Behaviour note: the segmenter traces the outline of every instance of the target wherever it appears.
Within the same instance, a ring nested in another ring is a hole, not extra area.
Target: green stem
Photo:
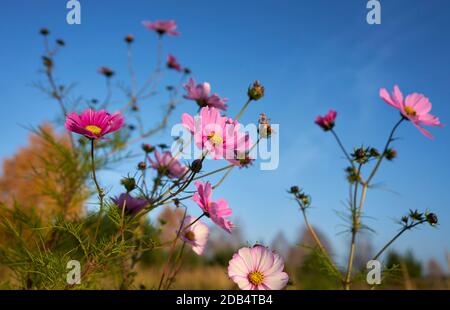
[[[94,143],[94,139],[91,139],[91,166],[92,170],[93,180],[95,184],[100,202],[100,206],[99,215],[100,219],[97,226],[95,235],[97,238],[98,231],[101,224],[101,222],[103,211],[103,203],[104,197],[105,195],[103,190],[100,186],[97,179],[96,174],[95,160],[94,149],[95,148]]]
[[[249,105],[252,100],[252,99],[249,98],[242,108],[241,109],[238,114],[235,118],[236,121],[241,117]]]
[[[414,224],[405,226],[405,227],[396,234],[380,251],[374,256],[373,260],[377,260],[386,249],[397,239],[406,231],[411,229],[427,221],[428,220],[423,220]]]
[[[366,182],[368,185],[375,175],[382,161],[385,156],[386,152],[389,147],[391,142],[393,141],[393,137],[395,133],[396,130],[399,126],[405,119],[403,116],[395,125],[391,131],[391,132],[384,148],[383,152],[377,162],[374,168]]]
[[[353,168],[354,166],[354,164],[348,153],[342,143],[336,132],[332,129],[331,128],[331,132],[335,138],[339,146],[343,152],[347,159],[351,165]]]

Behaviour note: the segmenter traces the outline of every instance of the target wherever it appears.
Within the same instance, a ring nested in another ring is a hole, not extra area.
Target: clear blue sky
[[[38,125],[46,120],[53,120],[59,111],[57,105],[30,85],[37,80],[43,51],[39,28],[47,26],[55,37],[63,37],[68,44],[58,59],[57,75],[64,81],[78,81],[75,92],[88,98],[104,96],[104,80],[95,72],[98,65],[112,66],[117,72],[116,81],[128,80],[123,36],[132,32],[136,38],[136,63],[142,63],[141,72],[152,64],[156,37],[141,27],[141,20],[177,19],[182,36],[165,40],[165,52],[172,52],[185,64],[192,68],[196,79],[211,82],[214,91],[229,98],[230,113],[235,115],[246,98],[246,87],[255,79],[261,80],[267,89],[265,99],[252,104],[242,122],[253,122],[261,111],[267,113],[273,122],[280,124],[281,156],[279,169],[272,171],[259,171],[256,166],[247,170],[235,171],[215,195],[227,198],[249,241],[270,241],[280,229],[293,242],[303,223],[299,212],[285,190],[297,183],[313,196],[314,209],[310,211],[311,222],[325,232],[333,242],[335,251],[343,258],[348,236],[339,235],[341,221],[333,210],[342,210],[347,191],[343,173],[345,162],[330,134],[324,133],[312,123],[315,116],[335,107],[339,114],[336,128],[348,148],[364,143],[381,148],[391,127],[398,118],[398,113],[383,103],[378,96],[379,87],[392,88],[396,82],[404,92],[422,92],[432,100],[434,113],[447,125],[450,119],[450,3],[446,0],[416,1],[406,0],[382,1],[382,25],[370,27],[366,22],[365,0],[337,1],[322,0],[300,1],[235,0],[223,1],[140,1],[82,0],[82,25],[66,25],[65,1],[6,1],[2,3],[0,35],[2,42],[0,65],[3,76],[0,81],[1,133],[0,158],[11,156],[21,146],[26,144],[28,132],[21,125]],[[429,209],[439,214],[440,224],[438,230],[425,226],[402,237],[394,246],[400,250],[411,248],[423,259],[434,257],[443,262],[446,249],[450,250],[449,132],[448,127],[432,130],[437,138],[431,142],[408,123],[399,130],[400,140],[395,143],[399,156],[395,163],[384,165],[376,179],[392,191],[373,190],[369,192],[365,209],[368,224],[378,232],[373,237],[376,250],[398,230],[394,221],[410,208]],[[131,165],[101,174],[102,182],[116,186],[112,191],[119,192],[118,180]],[[186,102],[178,109],[173,122],[178,121],[182,111],[196,111],[192,103]],[[160,114],[162,102],[158,104],[147,119],[156,121]],[[171,142],[168,131],[148,142]],[[123,98],[117,91],[114,96],[117,101]]]

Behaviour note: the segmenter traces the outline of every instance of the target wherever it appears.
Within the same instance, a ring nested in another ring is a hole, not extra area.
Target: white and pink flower
[[[198,255],[202,255],[206,247],[207,242],[209,237],[209,230],[208,226],[199,220],[195,221],[196,219],[188,215],[184,220],[181,231],[180,238],[191,246],[193,251]]]
[[[281,290],[287,285],[289,278],[288,274],[284,270],[284,261],[282,257],[276,253],[261,245],[256,245],[251,248],[247,247],[241,248],[238,252],[234,254],[232,258],[229,262],[228,270],[228,274],[231,280],[235,282],[241,290]]]

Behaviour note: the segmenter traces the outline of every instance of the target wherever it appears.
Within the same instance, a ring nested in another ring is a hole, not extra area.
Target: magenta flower
[[[179,72],[183,71],[181,66],[178,62],[177,60],[173,55],[169,54],[168,56],[167,65],[168,68],[173,69]]]
[[[260,245],[256,245],[251,248],[245,247],[241,248],[238,252],[234,254],[232,258],[229,262],[228,270],[228,274],[231,280],[235,282],[241,290],[281,290],[286,286],[289,279],[288,274],[283,271],[284,267],[284,261],[281,256]]]
[[[319,126],[325,131],[329,131],[329,130],[333,129],[334,125],[335,125],[335,121],[337,114],[338,113],[334,110],[329,110],[329,111],[326,115],[322,116],[317,116],[315,123]]]
[[[117,112],[112,115],[105,110],[95,111],[91,109],[83,110],[80,115],[74,112],[69,113],[66,117],[65,126],[67,130],[83,135],[90,139],[102,139],[104,135],[119,130],[124,124],[124,119],[121,113]]]
[[[180,35],[180,33],[176,31],[177,27],[175,20],[158,20],[154,22],[147,21],[143,21],[142,23],[144,27],[150,30],[156,31],[159,35],[163,35],[167,33],[167,34],[172,36],[176,36]]]
[[[430,114],[432,105],[428,98],[421,94],[417,93],[413,93],[407,96],[405,100],[402,93],[397,85],[395,85],[391,96],[386,89],[380,89],[380,96],[386,103],[399,110],[402,116],[412,122],[414,126],[418,128],[420,132],[427,137],[432,139],[433,137],[431,133],[422,127],[422,125],[431,126],[437,126],[442,127],[442,125],[437,117]]]
[[[132,197],[129,193],[122,193],[118,198],[116,197],[112,198],[112,201],[122,210],[124,207],[127,214],[137,214],[149,204],[147,200],[142,198],[136,198]]]
[[[226,117],[221,116],[218,109],[211,107],[205,107],[200,110],[200,115],[195,118],[185,112],[182,116],[182,123],[185,128],[189,130],[194,137],[194,141],[197,147],[203,151],[211,155],[214,160],[223,158],[232,160],[236,158],[236,153],[242,154],[246,154],[249,150],[251,143],[249,136],[241,131],[241,126],[238,122]]]
[[[223,199],[219,199],[215,201],[212,201],[212,187],[209,182],[203,183],[198,180],[195,184],[197,191],[194,193],[193,198],[194,202],[196,202],[206,215],[217,225],[225,230],[230,233],[233,227],[233,223],[225,218],[232,215],[232,210],[228,207],[228,203]]]
[[[213,107],[225,111],[227,108],[226,102],[229,100],[225,98],[221,98],[216,94],[210,95],[211,87],[209,83],[205,82],[201,84],[196,84],[194,79],[190,78],[187,84],[183,85],[187,93],[184,97],[186,99],[193,100],[197,102],[200,107]]]
[[[180,238],[184,241],[192,246],[192,250],[198,255],[202,255],[206,247],[207,242],[209,237],[209,229],[207,225],[203,223],[199,220],[192,224],[196,219],[190,216],[186,216],[182,226]]]
[[[178,179],[184,177],[187,171],[188,171],[188,167],[185,166],[178,161],[178,159],[172,156],[171,152],[167,151],[161,155],[156,149],[154,152],[155,156],[155,160],[152,160],[149,156],[148,158],[150,163],[153,168],[157,170],[159,174],[166,176],[173,179]]]

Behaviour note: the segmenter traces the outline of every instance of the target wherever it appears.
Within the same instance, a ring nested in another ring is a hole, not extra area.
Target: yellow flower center
[[[414,108],[410,106],[405,106],[404,111],[405,109],[405,113],[409,116],[413,117],[416,116],[416,112]]]
[[[251,272],[248,276],[248,280],[254,285],[258,285],[262,284],[263,280],[264,280],[264,276],[261,272],[257,271],[253,272]]]
[[[208,140],[215,145],[219,145],[223,143],[223,138],[215,133],[216,132],[210,132],[207,137],[208,137]]]
[[[195,233],[193,231],[190,231],[186,232],[184,236],[187,240],[191,241],[195,241]]]
[[[84,128],[87,130],[96,135],[100,134],[102,130],[100,127],[93,125],[88,125]]]

